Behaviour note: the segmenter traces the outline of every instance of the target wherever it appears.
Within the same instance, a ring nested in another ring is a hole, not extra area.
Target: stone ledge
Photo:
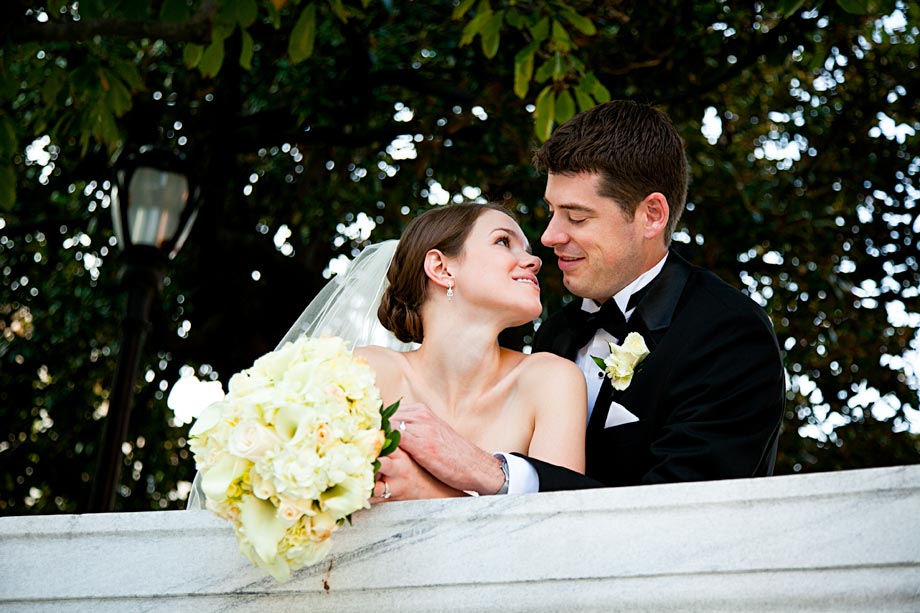
[[[0,610],[93,610],[103,611],[196,610],[308,610],[363,611],[381,609],[404,611],[471,610],[533,611],[626,609],[631,610],[920,610],[920,465],[890,468],[768,478],[529,495],[392,503],[355,514],[354,525],[337,531],[332,555],[323,563],[297,571],[291,581],[282,585],[258,571],[239,553],[230,527],[206,511],[1,518],[0,528]]]

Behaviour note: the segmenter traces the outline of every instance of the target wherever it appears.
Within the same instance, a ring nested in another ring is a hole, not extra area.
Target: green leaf
[[[111,68],[125,83],[133,92],[145,90],[144,84],[136,65],[126,61],[116,58],[111,61]]]
[[[780,0],[777,6],[777,12],[783,15],[784,18],[789,18],[799,10],[804,3],[804,0]]]
[[[583,90],[583,81],[574,87],[574,92],[576,100],[578,104],[579,111],[584,111],[594,107],[595,103],[592,97]]]
[[[591,356],[591,358],[595,363],[602,371],[606,371],[606,365],[603,359],[595,356]]]
[[[16,175],[12,166],[0,164],[0,210],[8,211],[12,211],[15,204],[16,190]]]
[[[596,28],[591,20],[579,14],[569,7],[562,11],[562,16],[578,30],[584,34],[590,36],[596,35]]]
[[[514,74],[514,91],[517,96],[522,99],[526,96],[530,82],[533,76],[534,64],[534,54],[539,45],[535,40],[518,52],[515,57]]]
[[[864,15],[868,13],[870,1],[868,0],[837,0],[837,4],[846,12],[857,15]]]
[[[222,40],[212,42],[204,51],[198,65],[201,74],[206,77],[213,77],[217,75],[221,68],[224,57],[224,44]]]
[[[256,21],[258,12],[257,6],[255,0],[236,0],[236,20],[241,28],[247,28]]]
[[[191,18],[191,11],[186,0],[164,0],[160,10],[160,19],[164,21],[175,22],[181,22]]]
[[[42,86],[41,91],[41,97],[44,104],[49,107],[57,106],[57,98],[64,84],[63,75],[57,75],[56,77],[48,78]]]
[[[517,11],[511,10],[507,10],[505,16],[505,22],[510,26],[518,30],[523,30],[526,24],[523,15]]]
[[[481,33],[488,23],[492,16],[492,11],[487,12],[480,12],[465,26],[459,43],[457,45],[461,47],[471,43],[473,39],[476,35]]]
[[[552,25],[552,47],[557,51],[561,51],[563,52],[570,51],[574,46],[566,30],[560,21],[553,20]]]
[[[551,86],[547,85],[538,96],[536,101],[535,118],[535,133],[541,141],[545,141],[549,138],[554,120],[555,106],[555,97]]]
[[[252,61],[254,46],[254,42],[252,37],[247,30],[242,30],[241,35],[241,48],[239,61],[241,67],[248,71],[252,69],[251,59]]]
[[[7,117],[0,117],[0,161],[5,161],[7,157],[17,153],[19,149],[15,126],[11,120]]]
[[[269,22],[270,22],[274,29],[278,30],[281,26],[281,16],[279,10],[272,1],[267,2],[263,5],[267,8]]]
[[[552,60],[547,60],[543,62],[537,71],[534,77],[534,81],[538,83],[542,83],[548,80],[553,73],[554,63]]]
[[[452,19],[457,20],[463,17],[472,7],[476,0],[461,0],[460,4],[455,8],[452,14]]]
[[[342,23],[347,23],[352,14],[343,3],[342,0],[329,0],[330,7],[334,14],[339,18]]]
[[[120,117],[132,107],[132,98],[131,94],[120,78],[112,71],[103,69],[102,73],[109,84],[109,90],[106,97],[106,102],[109,108],[116,117]]]
[[[96,61],[90,59],[85,63],[74,69],[71,75],[71,81],[73,90],[82,94],[94,94],[100,92],[101,86],[97,71],[99,66]]]
[[[383,457],[395,451],[401,440],[401,435],[399,431],[391,431],[386,438],[384,444],[378,457]]]
[[[289,42],[288,51],[289,55],[294,63],[298,63],[310,57],[313,53],[316,30],[316,4],[310,3],[301,13],[291,34]]]
[[[596,103],[602,104],[610,101],[610,94],[607,88],[599,81],[595,81],[592,93],[593,98],[598,102]]]
[[[575,115],[575,104],[573,99],[568,90],[563,90],[557,94],[555,104],[555,121],[561,124]]]
[[[562,54],[556,53],[554,56],[552,66],[552,76],[554,81],[562,81],[565,77],[567,73],[562,57]]]
[[[397,401],[385,408],[381,413],[383,419],[387,420],[394,415],[398,408],[400,404],[401,400],[397,400]]]
[[[204,48],[203,46],[198,44],[189,43],[185,45],[183,52],[183,62],[186,67],[191,69],[197,67],[202,59]]]
[[[497,53],[500,42],[500,33],[505,11],[499,11],[494,13],[485,26],[480,34],[483,52],[486,58],[490,59],[494,58]]]
[[[211,39],[212,43],[223,43],[232,34],[236,27],[235,22],[231,23],[225,22],[217,22],[213,25]]]
[[[530,31],[534,41],[541,42],[547,39],[549,35],[549,17],[545,17],[536,24],[530,28]]]

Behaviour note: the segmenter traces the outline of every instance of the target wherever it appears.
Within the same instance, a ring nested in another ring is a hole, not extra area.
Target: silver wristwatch
[[[494,495],[502,495],[507,494],[509,490],[510,476],[508,463],[504,455],[496,453],[494,456],[500,460],[501,464],[501,468],[504,475],[504,481],[500,489]]]

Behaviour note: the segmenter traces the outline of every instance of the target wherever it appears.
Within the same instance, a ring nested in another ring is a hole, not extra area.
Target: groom
[[[553,215],[542,237],[543,244],[553,249],[567,289],[578,298],[538,328],[533,351],[549,351],[575,361],[585,373],[590,407],[586,439],[586,476],[523,456],[485,453],[464,440],[428,410],[415,406],[393,418],[409,423],[400,446],[435,477],[455,488],[484,494],[526,492],[764,476],[772,474],[784,404],[784,371],[773,327],[761,307],[708,271],[690,264],[668,248],[686,201],[688,171],[682,141],[666,115],[649,106],[627,101],[614,101],[585,111],[558,128],[535,156],[536,168],[549,173],[544,197]],[[610,355],[609,343],[621,344],[629,332],[639,333],[650,351],[626,388],[617,390],[591,358]]]

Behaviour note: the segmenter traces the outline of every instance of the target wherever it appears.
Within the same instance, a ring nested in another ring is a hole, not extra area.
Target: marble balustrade
[[[290,582],[281,585],[255,568],[238,551],[231,527],[205,511],[0,518],[0,611],[490,611],[920,611],[920,465],[757,479],[527,495],[392,503],[355,514],[353,524],[337,531],[332,555],[320,564],[297,571]]]

